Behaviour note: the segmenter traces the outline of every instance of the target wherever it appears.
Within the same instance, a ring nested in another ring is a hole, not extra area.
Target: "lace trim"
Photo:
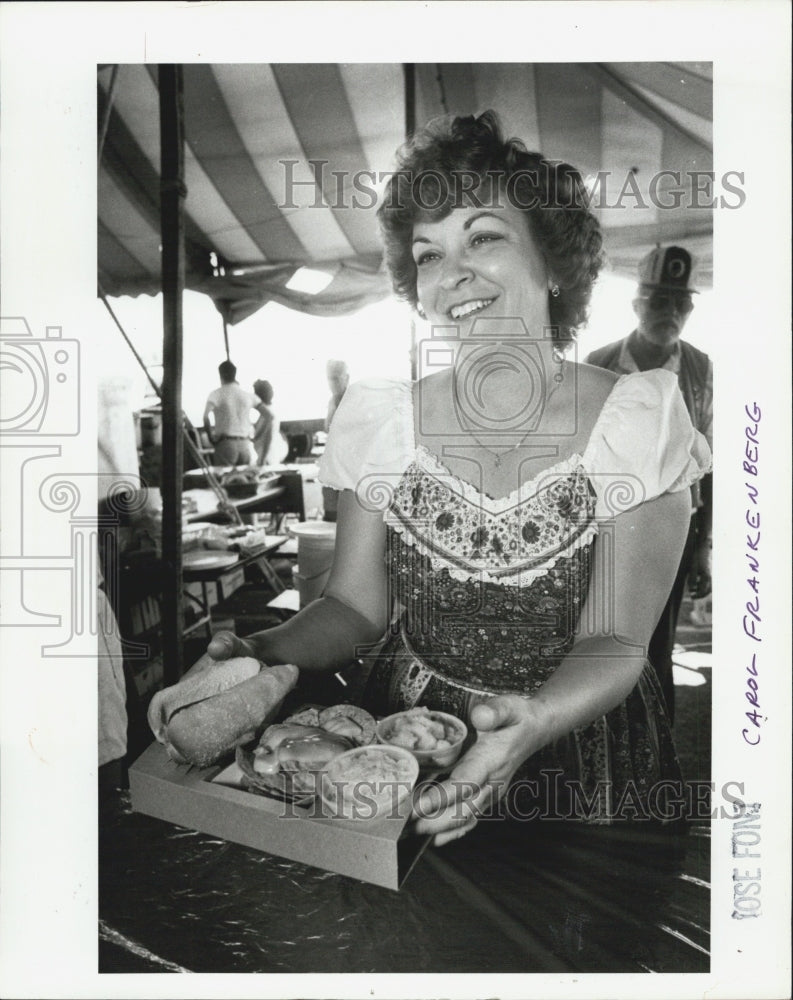
[[[386,523],[409,545],[429,560],[434,570],[446,569],[452,578],[462,582],[474,578],[482,582],[527,586],[547,573],[560,561],[591,542],[598,529],[592,514],[589,482],[577,454],[554,465],[500,499],[489,497],[451,473],[425,446],[418,446],[416,457],[404,474],[385,516]]]
[[[577,453],[544,470],[532,479],[523,483],[503,498],[495,498],[478,490],[470,483],[452,473],[426,446],[420,444],[415,447],[414,463],[438,480],[452,482],[457,492],[470,502],[484,507],[489,514],[496,515],[515,507],[516,502],[521,502],[537,494],[539,486],[547,487],[552,482],[570,473],[582,468],[582,457]]]
[[[416,549],[419,554],[428,558],[434,571],[446,569],[452,579],[462,582],[473,579],[486,583],[524,587],[549,573],[561,559],[570,557],[575,551],[588,545],[598,533],[598,523],[593,520],[573,541],[570,545],[556,552],[545,561],[537,566],[515,570],[505,569],[494,573],[479,567],[467,569],[455,564],[437,552],[413,533],[408,525],[387,515],[386,520],[387,525],[398,534],[406,544]]]

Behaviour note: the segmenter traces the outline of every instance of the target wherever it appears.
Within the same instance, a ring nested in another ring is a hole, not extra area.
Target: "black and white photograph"
[[[480,997],[784,996],[790,982],[790,687],[778,665],[790,662],[790,266],[789,15],[774,3],[450,3],[5,5],[3,55],[2,487],[2,981],[7,996]],[[71,24],[71,53],[55,44]]]

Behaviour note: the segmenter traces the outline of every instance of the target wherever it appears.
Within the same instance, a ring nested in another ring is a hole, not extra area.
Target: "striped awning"
[[[229,321],[235,323],[271,300],[318,316],[350,312],[388,294],[373,205],[382,177],[394,167],[394,152],[405,136],[405,68],[400,64],[327,64],[192,64],[184,66],[186,287],[209,293]],[[710,64],[668,63],[490,64],[419,64],[414,67],[416,123],[444,113],[471,114],[492,106],[500,113],[505,129],[548,157],[567,160],[579,168],[592,186],[610,260],[615,270],[634,275],[637,260],[657,242],[683,242],[699,260],[699,284],[710,283],[712,219],[702,180],[691,182],[691,173],[712,171],[712,74]],[[98,182],[98,267],[100,288],[109,295],[153,293],[160,289],[159,114],[156,65],[100,66],[98,74],[98,117],[102,150]],[[326,287],[314,293],[291,287],[296,270],[307,267],[325,274]]]

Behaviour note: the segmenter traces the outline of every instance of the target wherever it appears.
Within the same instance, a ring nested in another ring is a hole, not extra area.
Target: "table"
[[[124,639],[137,644],[143,644],[150,650],[158,646],[161,627],[160,592],[163,569],[162,561],[151,552],[150,558],[139,564],[124,565],[119,575],[119,585],[113,596],[115,601],[114,612]],[[211,606],[207,586],[244,571],[248,566],[257,565],[272,590],[278,595],[286,588],[268,558],[290,539],[284,535],[273,535],[268,537],[265,544],[243,552],[235,562],[218,567],[182,568],[183,584],[199,583],[201,587],[201,596],[191,593],[187,596],[199,606],[198,617],[185,622],[182,633],[185,638],[202,629],[206,630],[208,637],[211,631]],[[144,622],[142,615],[144,611],[148,616]]]
[[[183,581],[187,583],[194,582],[201,582],[206,614],[210,610],[206,590],[206,583],[217,582],[253,564],[257,565],[277,595],[286,588],[270,563],[268,557],[278,550],[287,540],[287,536],[269,536],[264,544],[255,548],[244,550],[236,562],[218,567],[197,567],[183,566]]]
[[[99,972],[493,972],[708,972],[710,840],[707,824],[694,824],[683,834],[645,825],[604,827],[561,822],[482,821],[471,834],[440,849],[428,848],[398,893],[225,842],[130,811],[128,793],[118,792],[99,813]]]
[[[305,505],[303,497],[303,481],[301,472],[296,468],[281,469],[273,476],[258,483],[257,492],[251,496],[239,498],[230,498],[228,502],[241,514],[263,513],[296,514],[301,522],[305,519]],[[197,510],[186,517],[189,523],[205,521],[216,523],[225,523],[229,518],[223,511],[218,509],[218,496],[212,489],[198,487],[184,490],[182,496],[195,500]]]
[[[183,496],[194,500],[197,505],[197,510],[187,516],[188,523],[210,522],[224,523],[228,521],[228,517],[223,511],[218,509],[218,498],[212,489],[194,488],[183,491]],[[235,499],[229,499],[229,504],[242,513],[266,512],[267,506],[274,506],[276,502],[285,496],[287,488],[282,485],[261,486],[257,493],[250,497]]]

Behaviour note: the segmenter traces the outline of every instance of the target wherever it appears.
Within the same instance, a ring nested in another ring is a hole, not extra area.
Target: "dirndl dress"
[[[350,386],[337,412],[320,469],[320,479],[337,489],[355,489],[360,503],[382,513],[386,527],[386,559],[394,616],[387,636],[371,663],[361,703],[379,716],[422,704],[469,721],[472,706],[484,698],[507,693],[532,698],[571,651],[589,586],[594,550],[612,517],[662,493],[686,489],[709,468],[710,454],[703,437],[693,429],[673,375],[656,370],[624,376],[616,383],[597,420],[584,453],[555,464],[505,497],[491,498],[448,471],[439,458],[415,440],[412,383],[400,380],[371,380]],[[616,815],[657,814],[660,805],[651,801],[655,789],[681,779],[672,737],[656,675],[648,662],[633,690],[622,704],[532,755],[514,776],[556,816],[609,823]]]

